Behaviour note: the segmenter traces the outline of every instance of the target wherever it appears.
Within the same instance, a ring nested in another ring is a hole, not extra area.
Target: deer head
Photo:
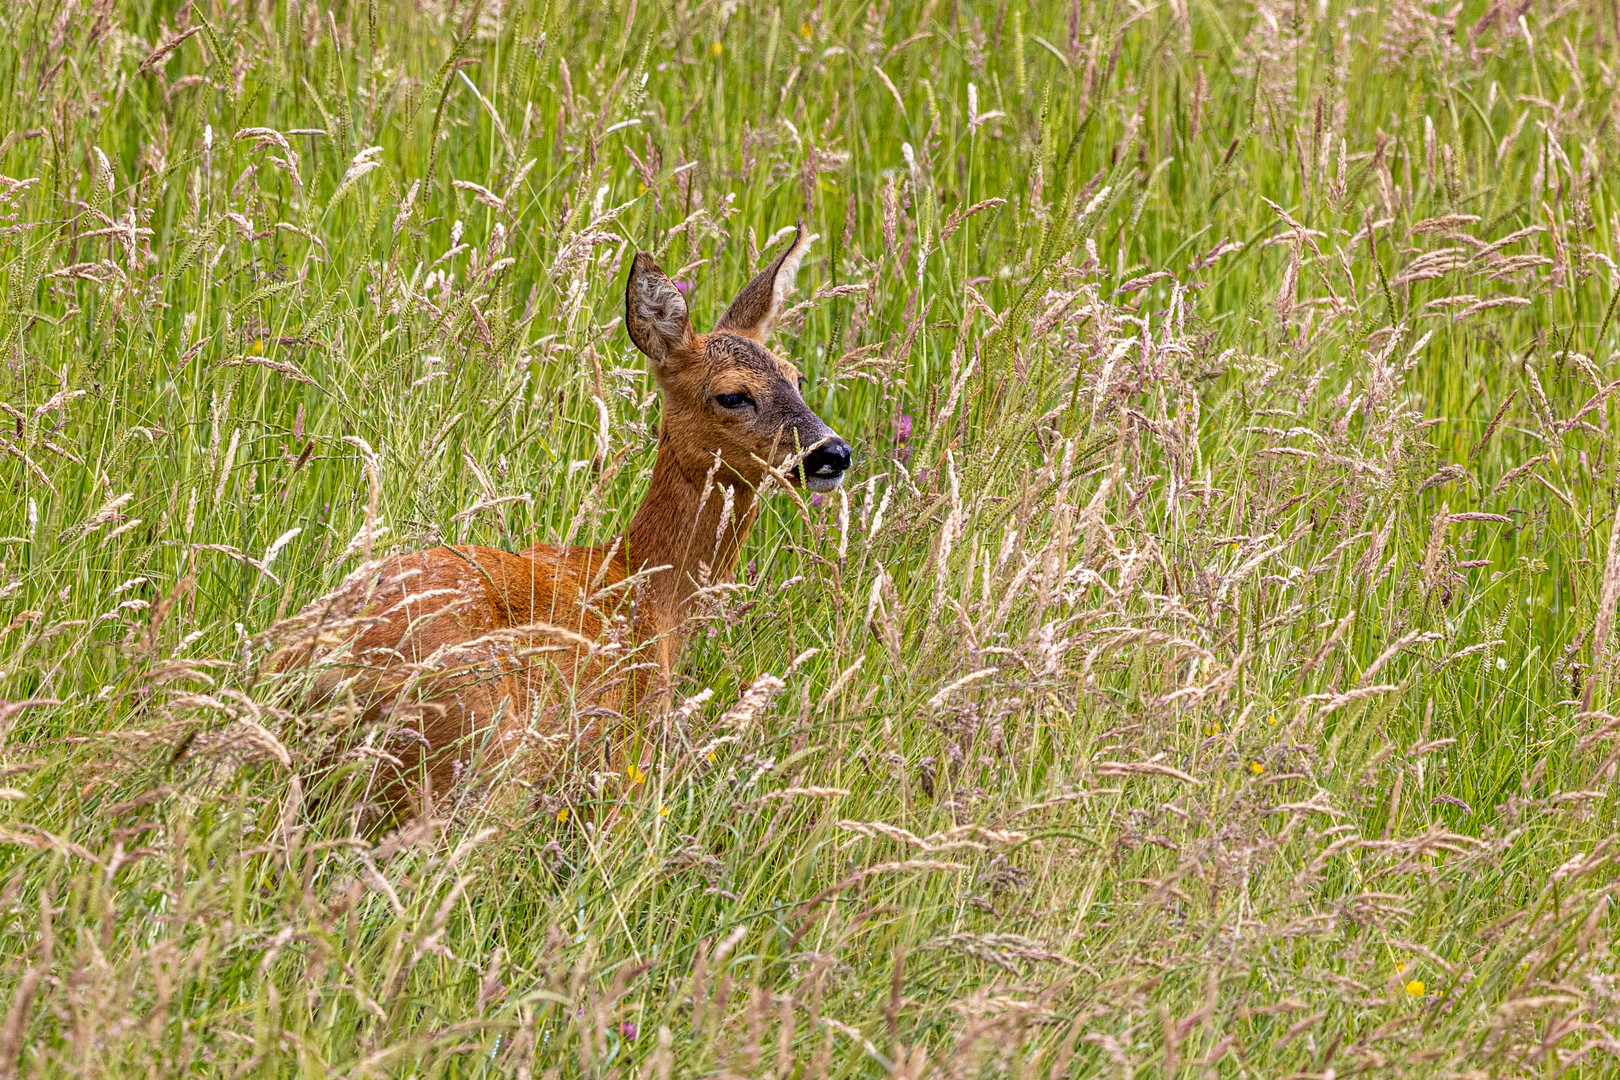
[[[684,296],[646,253],[636,254],[626,287],[626,325],[633,344],[650,359],[664,399],[660,454],[671,454],[687,478],[703,477],[719,454],[723,480],[758,485],[769,466],[792,463],[792,482],[818,492],[838,487],[851,461],[851,447],[808,408],[802,396],[803,378],[797,368],[768,348],[770,331],[782,314],[785,300],[813,236],[800,225],[791,244],[738,294],[710,334],[693,333]]]

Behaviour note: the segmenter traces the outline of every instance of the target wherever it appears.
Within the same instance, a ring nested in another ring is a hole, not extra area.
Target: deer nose
[[[852,452],[850,446],[840,438],[835,437],[831,440],[818,447],[804,458],[803,467],[807,476],[812,478],[833,479],[841,476],[850,467]]]

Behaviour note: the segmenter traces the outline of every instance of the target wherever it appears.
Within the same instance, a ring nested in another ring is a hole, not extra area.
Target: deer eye
[[[753,400],[745,393],[724,393],[716,396],[716,402],[725,409],[738,409],[754,405]]]

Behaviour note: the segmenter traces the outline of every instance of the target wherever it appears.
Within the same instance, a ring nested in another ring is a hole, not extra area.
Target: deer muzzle
[[[806,487],[815,492],[825,492],[834,490],[839,486],[852,460],[852,448],[840,437],[834,435],[804,457],[802,467]]]

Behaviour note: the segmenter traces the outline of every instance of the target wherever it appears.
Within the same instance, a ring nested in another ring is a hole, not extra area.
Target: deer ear
[[[797,273],[810,244],[818,237],[799,223],[790,246],[754,278],[736,297],[723,315],[716,328],[749,337],[763,344],[783,312],[787,295],[793,288]]]
[[[649,254],[642,252],[635,255],[626,286],[626,326],[631,340],[640,351],[660,366],[665,365],[676,351],[687,345],[693,337],[686,304],[680,292]]]

